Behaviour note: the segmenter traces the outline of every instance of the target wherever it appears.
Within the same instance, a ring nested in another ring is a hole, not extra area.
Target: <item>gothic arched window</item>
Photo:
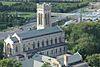
[[[11,45],[8,43],[7,46],[7,54],[11,55],[12,53]]]

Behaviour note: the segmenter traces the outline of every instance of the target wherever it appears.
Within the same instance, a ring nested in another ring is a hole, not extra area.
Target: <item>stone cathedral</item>
[[[67,52],[67,46],[65,42],[65,35],[63,30],[58,26],[53,26],[52,28],[52,24],[50,20],[51,20],[51,5],[46,3],[41,3],[43,4],[37,4],[37,30],[33,30],[23,31],[18,33],[14,33],[12,36],[8,36],[5,40],[4,38],[4,52],[7,57],[16,57],[16,56],[20,58],[26,58],[24,57],[30,58],[36,53],[37,53],[49,56],[54,57],[64,54]]]

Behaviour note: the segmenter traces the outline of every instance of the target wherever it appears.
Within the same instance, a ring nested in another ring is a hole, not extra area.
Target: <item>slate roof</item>
[[[32,30],[26,31],[19,33],[17,33],[18,36],[23,40],[24,40],[28,39],[42,36],[47,35],[54,34],[55,33],[62,32],[62,29],[60,27],[56,26],[54,27],[48,28],[37,30]]]
[[[68,56],[68,62],[69,64],[77,62],[82,60],[82,57],[78,52],[74,54],[75,55]]]

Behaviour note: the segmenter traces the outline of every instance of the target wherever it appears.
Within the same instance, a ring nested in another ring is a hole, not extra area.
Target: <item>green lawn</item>
[[[8,14],[16,14],[16,13],[21,17],[26,17],[24,18],[29,17],[36,16],[36,13],[30,12],[11,12]]]
[[[3,5],[11,5],[17,3],[21,3],[19,2],[5,2],[7,1],[3,2],[5,1],[1,1],[0,2],[2,2]]]
[[[28,12],[17,12],[17,14],[21,17],[26,17],[24,18],[29,17],[36,16],[36,13]],[[2,2],[3,5],[10,5],[18,3],[21,3],[19,2],[9,2],[5,1],[0,1],[1,2]],[[9,14],[16,14],[16,12],[9,12]],[[0,12],[0,14],[2,13],[4,12]]]
[[[9,14],[16,14],[17,13],[18,15],[18,16],[26,18],[29,17],[29,18],[37,15],[35,14],[37,13],[30,12],[9,12]],[[1,15],[3,12],[0,12]]]

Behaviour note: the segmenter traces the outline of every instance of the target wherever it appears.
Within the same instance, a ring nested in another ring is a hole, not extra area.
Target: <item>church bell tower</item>
[[[39,2],[37,5],[37,30],[42,29],[49,27],[51,27],[51,20],[50,22],[51,18],[51,4],[49,3],[50,4],[44,3],[40,4]]]

